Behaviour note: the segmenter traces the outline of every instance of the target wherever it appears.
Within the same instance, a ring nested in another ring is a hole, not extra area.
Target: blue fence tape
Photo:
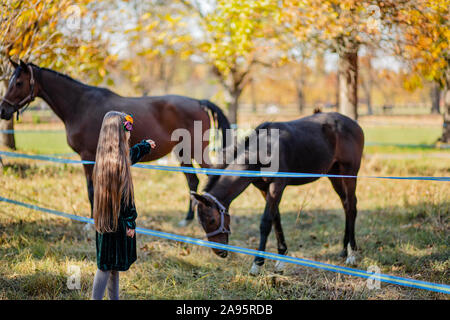
[[[450,294],[450,286],[445,284],[441,284],[399,277],[383,274],[374,273],[362,270],[334,265],[311,260],[261,251],[235,246],[222,244],[174,234],[158,231],[142,228],[136,228],[136,232],[142,234],[196,245],[230,251],[238,253],[266,258],[266,259],[277,260],[302,266],[325,270],[348,275],[371,279],[393,284],[421,289],[448,294]],[[6,198],[0,196],[1,201],[39,211],[55,215],[82,222],[93,224],[93,219],[62,212],[56,210],[40,207],[36,205],[26,203]]]
[[[244,176],[247,177],[278,177],[301,178],[307,178],[312,177],[316,178],[327,177],[356,178],[390,179],[399,180],[422,180],[446,182],[450,181],[450,177],[417,176],[404,177],[398,176],[359,176],[343,175],[325,174],[305,173],[283,172],[260,171],[242,170],[230,170],[222,169],[202,168],[166,166],[143,164],[135,164],[134,167],[148,169],[177,172],[192,173],[196,173],[210,175]],[[45,161],[69,164],[94,164],[94,161],[89,161],[59,158],[42,155],[31,155],[13,152],[0,151],[0,155],[11,157],[21,158]]]

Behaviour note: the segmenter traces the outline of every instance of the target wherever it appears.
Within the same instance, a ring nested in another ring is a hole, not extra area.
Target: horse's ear
[[[20,66],[23,70],[24,72],[28,72],[28,67],[26,63],[24,61],[20,60]]]
[[[9,61],[15,69],[19,66],[19,64],[15,62],[11,59],[11,57],[8,58]]]
[[[205,197],[195,192],[191,192],[191,197],[197,201],[207,206],[209,206],[211,205],[211,201]]]

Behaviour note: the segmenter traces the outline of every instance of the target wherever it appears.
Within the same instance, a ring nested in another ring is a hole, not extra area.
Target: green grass
[[[365,152],[369,154],[384,153],[414,153],[419,152],[426,153],[435,152],[440,150],[429,146],[433,146],[442,134],[442,127],[426,127],[404,126],[398,126],[392,125],[390,126],[367,126],[363,127],[366,143]]]
[[[367,142],[371,142],[395,144],[423,144],[427,145],[435,143],[438,138],[442,135],[442,127],[425,127],[403,126],[383,126],[367,126],[363,128],[365,135],[365,139]]]
[[[255,277],[248,274],[253,257],[233,253],[226,260],[215,256],[210,249],[142,235],[138,235],[138,260],[127,272],[121,273],[121,299],[448,299],[448,295],[382,283],[381,290],[369,290],[364,279],[289,264],[283,276],[274,274],[274,261],[267,261],[262,274]],[[366,269],[371,265],[377,265],[383,273],[440,283],[450,283],[450,202],[450,189],[442,182],[359,179],[357,192],[359,213],[356,228],[356,239],[361,249],[357,268]],[[96,267],[95,246],[91,235],[82,230],[84,224],[5,203],[0,206],[0,299],[88,299]],[[327,180],[322,179],[314,183],[299,187],[289,187],[285,192],[280,206],[282,221],[290,255],[344,266],[344,261],[338,257],[344,230],[344,214],[339,200]],[[1,177],[2,196],[70,213],[87,216],[89,211],[84,178],[81,167],[46,164],[5,158],[6,166]],[[139,226],[188,236],[201,237],[203,233],[197,221],[185,228],[179,228],[176,223],[184,217],[189,198],[183,174],[135,169],[133,170]],[[259,239],[259,220],[265,204],[255,187],[250,187],[231,205],[232,225],[230,244],[256,249]],[[416,159],[410,161],[377,159],[373,157],[363,161],[361,175],[396,174],[449,175],[450,160]],[[81,290],[68,290],[66,284],[70,264],[81,267]],[[272,232],[266,250],[276,253],[276,241]],[[201,176],[202,186],[206,179]]]
[[[46,132],[40,133],[15,133],[16,145],[17,149],[21,151],[38,154],[59,154],[70,153],[74,151],[68,146],[66,139],[66,134],[63,132],[50,133]]]
[[[376,146],[369,145],[365,147],[366,154],[387,153],[402,153],[419,152],[427,153],[439,151],[439,149],[401,146],[401,145],[433,145],[442,133],[442,128],[438,127],[393,126],[368,126],[364,127],[365,141],[369,143],[387,144],[386,145]],[[17,149],[22,151],[39,154],[60,154],[71,153],[74,151],[67,145],[66,136],[64,132],[50,133],[44,132],[42,133],[17,133],[15,136]],[[393,146],[396,144],[400,146]]]

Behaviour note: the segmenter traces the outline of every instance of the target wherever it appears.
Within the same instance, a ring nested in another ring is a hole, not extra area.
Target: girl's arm
[[[130,157],[132,164],[138,163],[140,159],[151,152],[151,146],[146,140],[142,140],[141,142],[137,144],[130,148]]]

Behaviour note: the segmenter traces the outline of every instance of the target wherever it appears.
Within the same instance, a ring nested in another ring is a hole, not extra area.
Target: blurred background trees
[[[307,114],[317,107],[327,110],[337,110],[355,119],[361,116],[384,113],[444,113],[445,120],[442,141],[448,142],[450,138],[449,109],[450,104],[449,47],[449,0],[358,1],[354,0],[272,0],[250,1],[224,0],[120,0],[108,1],[38,0],[26,1],[0,0],[1,10],[0,80],[8,79],[11,71],[8,58],[21,59],[58,70],[90,84],[106,86],[123,95],[145,95],[178,94],[213,100],[227,110],[231,123],[239,123],[239,110],[267,113],[285,112]],[[13,135],[0,135],[3,139],[1,144],[14,148]],[[12,129],[12,122],[0,121],[2,130]]]
[[[276,1],[271,0],[251,1],[229,0],[217,0],[208,9],[198,1],[183,1],[186,8],[196,14],[196,24],[199,29],[198,43],[195,47],[195,54],[200,57],[202,62],[211,67],[212,74],[216,76],[228,96],[228,118],[232,124],[236,125],[240,98],[244,90],[251,80],[255,65],[260,64],[271,64],[263,60],[268,56],[267,52],[273,44],[273,40],[276,36],[274,29],[274,17],[278,9]]]
[[[402,37],[397,44],[397,51],[403,60],[407,65],[406,85],[408,89],[412,90],[423,86],[424,81],[432,82],[431,89],[432,113],[440,113],[440,107],[439,109],[441,90],[443,93],[443,109],[444,117],[442,141],[448,143],[450,142],[450,26],[450,0],[417,0],[408,2],[403,7],[404,9],[396,17]]]
[[[105,65],[108,61],[107,44],[96,30],[97,24],[93,23],[97,18],[101,5],[90,0],[74,1],[70,0],[46,1],[33,0],[29,1],[1,0],[0,5],[1,9],[0,46],[0,95],[3,96],[13,67],[9,62],[9,58],[31,61],[41,66],[56,69],[75,76],[80,79],[95,84],[99,83],[106,74]],[[0,136],[0,145],[15,149],[14,135],[2,132]],[[13,130],[13,118],[9,121],[0,120],[0,130]]]

